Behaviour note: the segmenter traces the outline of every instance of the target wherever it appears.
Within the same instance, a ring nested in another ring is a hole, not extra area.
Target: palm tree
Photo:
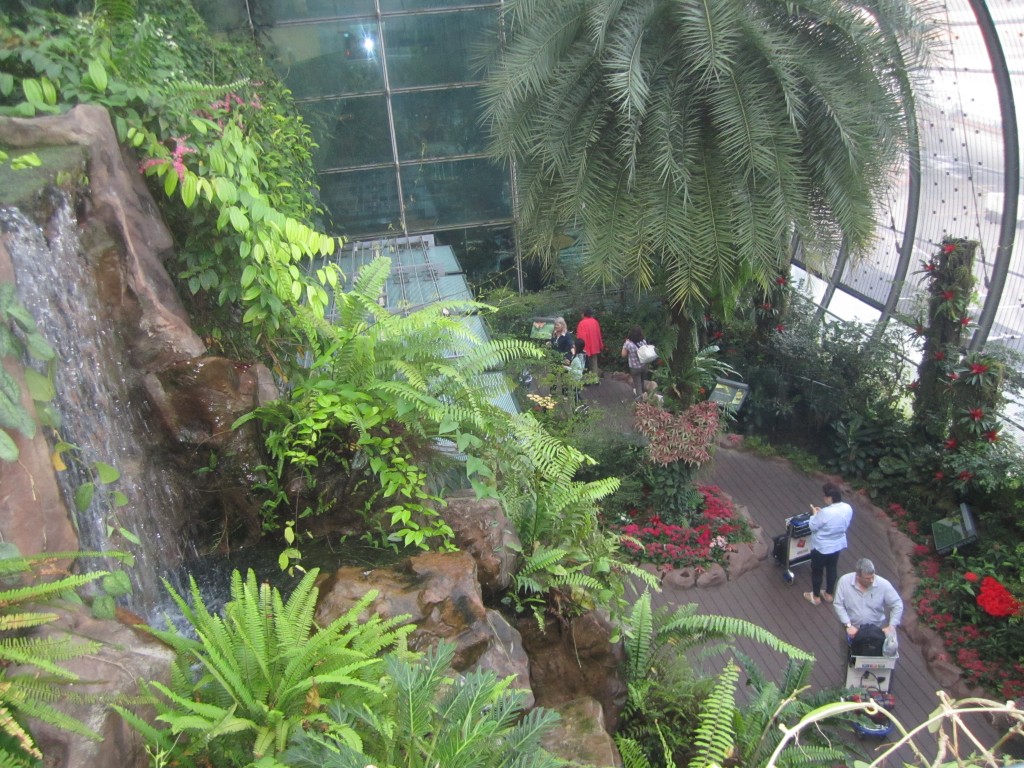
[[[873,239],[875,206],[906,143],[905,109],[908,62],[922,62],[927,31],[906,0],[868,0],[863,4],[815,0],[714,0],[506,0],[503,22],[509,40],[490,63],[483,97],[493,156],[515,164],[520,241],[529,253],[552,263],[554,237],[568,228],[576,231],[585,249],[584,280],[605,286],[632,283],[640,291],[657,291],[668,301],[679,334],[675,367],[683,371],[696,348],[692,318],[711,304],[727,307],[739,287],[753,280],[767,288],[788,264],[790,239],[798,235],[806,253],[825,253],[844,239],[852,254],[862,251]]]

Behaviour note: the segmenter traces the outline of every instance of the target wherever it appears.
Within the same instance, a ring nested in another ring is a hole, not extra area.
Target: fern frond
[[[97,571],[83,574],[73,574],[51,582],[45,582],[17,588],[7,589],[0,591],[0,610],[14,604],[41,600],[68,592],[109,575],[108,571]]]
[[[638,741],[632,739],[615,735],[614,740],[623,762],[623,768],[652,768],[651,764]]]
[[[694,745],[696,749],[696,753],[689,763],[689,768],[709,768],[723,765],[726,759],[734,749],[735,687],[740,671],[738,665],[730,661],[717,679],[714,689],[703,703],[700,715],[700,724],[695,735]]]
[[[760,642],[790,658],[802,660],[813,660],[813,655],[782,640],[758,625],[740,618],[720,616],[697,616],[679,611],[659,628],[662,633],[672,633],[678,637],[683,647],[692,647],[711,639],[719,639],[733,637],[746,637]]]
[[[19,748],[29,756],[41,760],[43,756],[29,733],[15,718],[7,707],[0,703],[0,730],[16,743]],[[28,762],[8,753],[4,750],[0,755],[0,759],[10,759],[12,766],[29,766]]]
[[[641,596],[634,604],[632,609],[626,618],[625,639],[625,650],[627,661],[627,680],[638,680],[643,678],[649,665],[654,644],[654,616],[651,605],[651,596],[648,589]]]
[[[93,641],[74,641],[65,637],[16,637],[0,640],[0,660],[8,664],[21,664],[33,666],[63,680],[75,680],[78,676],[70,671],[56,665],[55,662],[66,661],[84,655],[97,652],[101,647],[100,643]]]

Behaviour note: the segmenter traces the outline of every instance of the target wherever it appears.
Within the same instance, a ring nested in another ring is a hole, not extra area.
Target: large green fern
[[[719,675],[711,694],[705,699],[700,715],[700,724],[695,735],[696,753],[689,763],[689,768],[710,768],[723,765],[727,757],[731,757],[734,751],[735,689],[739,674],[739,666],[730,660]]]
[[[628,695],[621,735],[642,747],[649,760],[667,749],[678,757],[687,753],[690,760],[714,761],[749,735],[756,718],[742,720],[734,703],[726,707],[724,701],[736,680],[729,666],[721,678],[702,680],[695,678],[685,652],[715,642],[727,642],[739,637],[755,639],[794,660],[792,678],[787,678],[793,691],[800,690],[802,674],[806,674],[812,657],[804,651],[781,640],[757,625],[730,617],[698,615],[696,605],[664,606],[654,611],[650,591],[645,591],[634,602],[624,621],[624,638]],[[686,712],[695,712],[696,720],[687,718]],[[715,739],[728,736],[729,745]],[[704,734],[703,741],[697,738],[702,729]],[[662,741],[668,741],[668,747],[661,747]]]
[[[404,648],[404,640],[415,627],[402,624],[406,617],[383,620],[378,616],[360,618],[376,595],[371,591],[327,627],[318,628],[314,621],[317,570],[306,573],[286,602],[269,584],[258,584],[251,569],[244,580],[236,570],[232,575],[231,596],[221,615],[210,613],[194,580],[190,584],[191,604],[168,585],[171,596],[196,635],[189,638],[171,630],[147,629],[173,648],[177,654],[170,685],[152,684],[159,721],[168,724],[171,735],[181,737],[177,744],[159,729],[148,729],[129,718],[157,750],[172,750],[183,758],[203,755],[229,766],[242,754],[246,761],[263,758],[265,765],[272,765],[295,729],[312,724],[329,730],[337,724],[323,714],[330,699],[343,694],[355,704],[368,692],[377,691],[382,670],[381,651]],[[352,738],[339,724],[338,739]]]

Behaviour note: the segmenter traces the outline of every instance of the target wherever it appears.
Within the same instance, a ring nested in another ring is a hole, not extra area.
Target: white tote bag
[[[637,347],[637,355],[640,363],[645,365],[653,362],[659,357],[655,345],[644,343]]]

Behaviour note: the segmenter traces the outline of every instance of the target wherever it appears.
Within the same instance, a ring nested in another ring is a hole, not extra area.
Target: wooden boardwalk
[[[810,562],[794,566],[795,580],[787,585],[782,570],[769,555],[756,568],[718,586],[686,588],[666,586],[652,600],[657,605],[698,604],[701,613],[741,618],[760,625],[779,637],[815,655],[811,684],[813,690],[839,689],[845,684],[845,633],[830,604],[811,605],[801,595],[810,589]],[[785,460],[762,457],[750,452],[719,447],[712,463],[702,470],[703,481],[717,486],[746,508],[770,550],[772,537],[785,531],[785,518],[806,511],[809,504],[822,505],[822,478],[809,476],[795,470]],[[937,691],[942,687],[931,674],[921,651],[904,632],[899,635],[899,659],[889,687],[898,700],[894,713],[908,730],[925,721],[938,705]],[[840,557],[839,574],[850,572],[859,557],[872,558],[878,574],[890,580],[902,594],[909,611],[910,595],[903,591],[886,529],[889,524],[860,494],[843,495],[856,509],[848,534],[849,546]],[[632,400],[629,386],[605,377],[600,387],[589,388],[584,397],[602,409],[607,428],[619,428]],[[777,681],[785,667],[784,657],[757,643],[740,640],[736,647],[754,660],[765,675]],[[970,722],[989,746],[995,740],[996,732],[979,718]],[[708,674],[720,673],[724,659],[718,654],[702,661]],[[867,750],[890,745],[868,737],[860,744]],[[889,759],[888,765],[903,765],[899,759]],[[910,760],[910,754],[902,750],[898,757]],[[920,746],[935,744],[926,736]]]

